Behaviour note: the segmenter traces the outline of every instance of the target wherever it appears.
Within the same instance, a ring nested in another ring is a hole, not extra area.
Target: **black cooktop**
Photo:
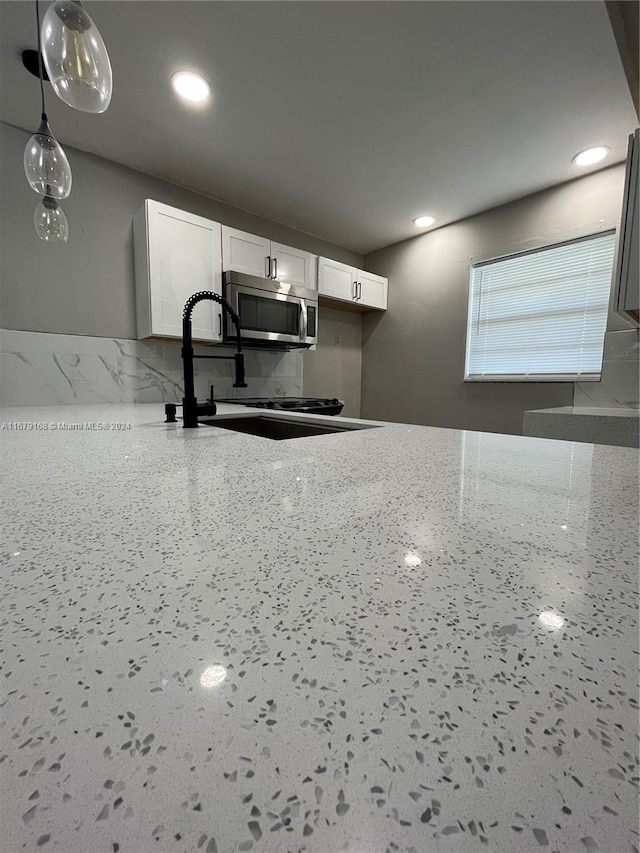
[[[290,397],[275,397],[273,398],[241,398],[216,400],[216,402],[276,410],[292,410],[309,413],[329,415],[338,415],[342,410],[344,403],[336,398]]]

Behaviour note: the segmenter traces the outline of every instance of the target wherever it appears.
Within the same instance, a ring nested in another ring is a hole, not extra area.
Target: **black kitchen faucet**
[[[198,405],[194,389],[193,358],[231,359],[235,360],[235,381],[232,387],[247,387],[245,380],[244,354],[242,353],[239,318],[227,301],[221,296],[210,291],[201,291],[192,295],[185,304],[183,312],[183,340],[182,353],[184,377],[183,418],[183,427],[188,428],[198,427]],[[191,315],[196,304],[204,300],[211,300],[219,303],[230,317],[235,326],[237,343],[237,352],[231,356],[209,355],[194,355],[192,339],[192,326]],[[208,414],[215,414],[215,404],[211,400]]]

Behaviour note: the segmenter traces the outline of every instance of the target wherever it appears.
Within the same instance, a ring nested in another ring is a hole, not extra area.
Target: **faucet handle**
[[[245,374],[244,355],[242,352],[234,353],[235,369],[235,382],[233,383],[233,387],[247,387],[245,380]]]

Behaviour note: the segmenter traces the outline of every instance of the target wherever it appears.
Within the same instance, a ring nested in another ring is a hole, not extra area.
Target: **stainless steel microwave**
[[[317,343],[318,295],[316,291],[282,281],[267,279],[227,270],[223,275],[223,295],[239,318],[242,341],[262,346],[285,347],[309,347]],[[225,311],[224,326],[224,342],[235,343],[235,330]]]

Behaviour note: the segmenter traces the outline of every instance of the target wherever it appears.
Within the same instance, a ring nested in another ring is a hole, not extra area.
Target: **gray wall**
[[[473,430],[521,434],[524,410],[573,404],[573,383],[463,383],[469,273],[471,263],[618,226],[621,208],[624,166],[618,165],[536,194],[370,254],[365,259],[365,269],[390,277],[388,311],[383,315],[366,314],[363,321],[362,417]],[[611,320],[609,328],[620,328],[621,321]]]
[[[319,332],[317,348],[314,352],[310,351],[303,354],[303,384],[304,394],[309,396],[336,397],[344,401],[345,405],[342,414],[348,417],[360,417],[361,403],[362,333],[362,314],[321,306],[319,312]]]
[[[362,256],[331,244],[101,158],[72,148],[66,148],[73,174],[73,189],[70,197],[63,205],[71,226],[69,242],[62,246],[45,244],[36,237],[33,226],[33,213],[39,198],[28,186],[22,167],[23,150],[30,134],[0,122],[0,328],[126,338],[136,338],[132,229],[132,218],[147,197],[235,227],[362,267]]]

